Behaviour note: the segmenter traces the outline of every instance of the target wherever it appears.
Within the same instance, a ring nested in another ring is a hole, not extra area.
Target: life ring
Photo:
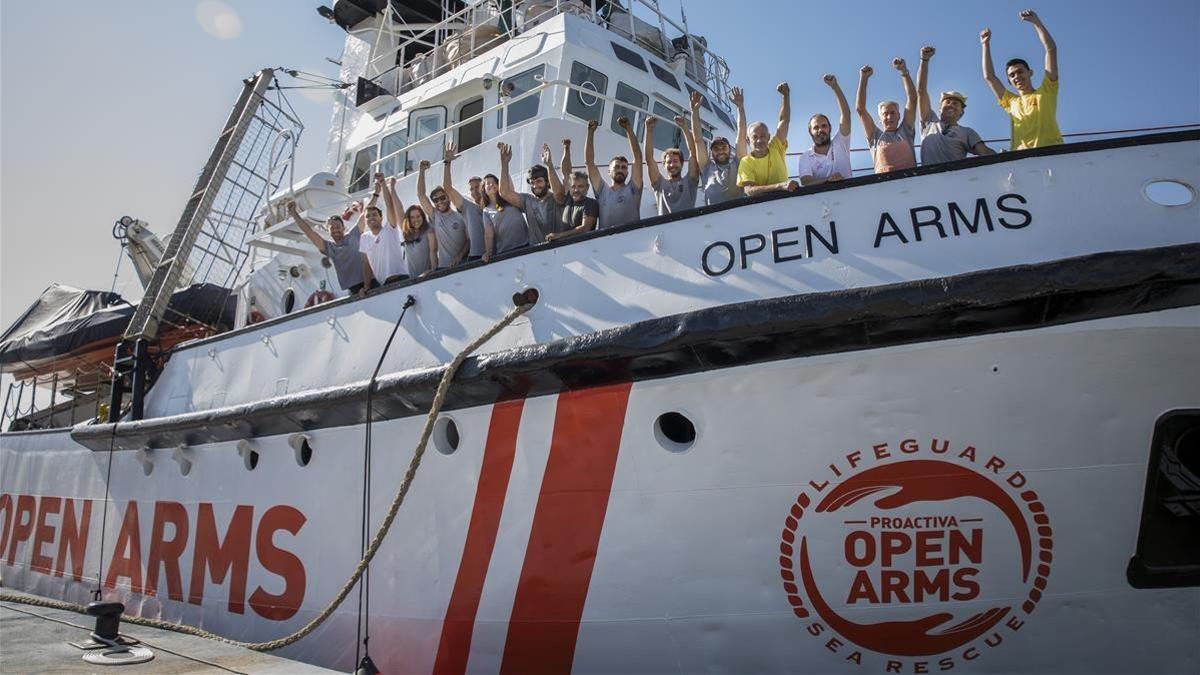
[[[335,296],[330,291],[323,289],[319,289],[311,294],[308,298],[305,304],[306,309],[315,305],[334,300]]]

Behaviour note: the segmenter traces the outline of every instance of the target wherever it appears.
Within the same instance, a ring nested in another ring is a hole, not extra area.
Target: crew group
[[[343,289],[354,293],[473,260],[489,261],[496,254],[601,228],[617,227],[639,220],[643,180],[643,157],[659,215],[692,209],[700,198],[706,206],[738,198],[850,178],[850,107],[834,75],[823,76],[836,97],[841,118],[835,134],[827,116],[815,113],[807,126],[814,145],[800,155],[798,181],[789,178],[786,163],[787,138],[791,114],[788,84],[777,86],[782,102],[774,135],[762,121],[747,128],[742,91],[734,87],[730,97],[737,109],[737,138],[733,145],[724,137],[714,137],[707,147],[699,142],[701,94],[692,92],[690,124],[683,116],[675,117],[693,161],[686,162],[679,148],[664,150],[661,171],[653,156],[654,116],[645,119],[644,152],[627,117],[617,120],[627,136],[632,160],[618,155],[609,162],[607,182],[594,162],[594,136],[599,123],[589,121],[584,149],[586,172],[572,170],[570,139],[564,141],[557,171],[548,145],[542,146],[540,162],[525,173],[530,193],[516,193],[510,176],[511,146],[499,143],[501,174],[469,178],[468,197],[455,190],[450,176],[457,149],[451,144],[445,148],[442,184],[427,191],[428,160],[420,162],[417,189],[420,203],[404,209],[395,191],[395,180],[376,173],[372,198],[327,221],[333,241],[326,240],[289,204],[288,211],[315,246],[331,260]],[[903,111],[894,100],[878,104],[876,120],[867,108],[867,85],[874,69],[861,67],[855,106],[878,174],[916,167],[914,120],[920,119],[922,164],[961,160],[969,154],[995,154],[972,128],[959,125],[968,97],[954,90],[941,93],[938,111],[933,110],[927,88],[928,71],[935,49],[922,47],[915,86],[903,59],[892,60],[907,93]],[[1058,81],[1056,44],[1035,12],[1025,9],[1019,17],[1033,26],[1045,50],[1045,72],[1041,85],[1034,88],[1029,63],[1019,58],[1006,62],[1006,77],[1018,93],[1010,92],[993,72],[989,28],[980,33],[984,79],[1011,121],[1013,151],[1063,143],[1056,119]],[[354,227],[346,230],[345,219],[360,218]],[[387,216],[375,205],[382,194]]]

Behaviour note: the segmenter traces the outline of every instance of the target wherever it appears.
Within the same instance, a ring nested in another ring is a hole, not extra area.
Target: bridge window
[[[538,87],[541,83],[540,78],[544,75],[545,65],[540,65],[503,81],[501,85],[501,92],[510,98],[515,98]],[[538,114],[541,93],[537,93],[522,99],[512,104],[507,107],[507,122],[510,126],[530,120]],[[505,119],[504,115],[505,111],[501,110],[498,117],[498,126],[502,128]]]
[[[682,114],[680,110],[672,106],[668,106],[661,102],[655,100],[653,111],[655,115],[661,118],[654,130],[653,145],[657,150],[664,150],[672,148],[677,148],[681,150],[685,161],[689,155],[681,129],[672,122],[663,120],[671,120],[674,116]]]
[[[457,143],[459,152],[481,144],[483,140],[483,117],[473,122],[460,126],[457,132]],[[481,113],[484,108],[483,98],[477,98],[462,105],[459,109],[458,120],[463,121]]]
[[[646,62],[639,53],[613,42],[611,42],[613,50],[618,59],[643,71],[647,71]]]
[[[1150,457],[1136,550],[1127,569],[1127,579],[1134,588],[1200,587],[1200,409],[1170,411],[1161,417],[1156,424],[1150,451]]]
[[[348,185],[348,192],[355,193],[371,187],[372,173],[372,164],[377,157],[377,147],[373,145],[358,151],[351,166],[350,179]]]
[[[603,117],[604,100],[601,96],[606,94],[608,79],[605,74],[579,62],[574,62],[571,71],[570,82],[596,94],[591,94],[573,89],[568,91],[566,113],[581,119],[602,121]]]
[[[678,82],[674,75],[651,60],[650,64],[651,68],[658,79],[678,91],[680,90]]]
[[[636,136],[641,141],[644,115],[637,110],[615,103],[610,123],[610,127],[613,132],[623,137],[625,133],[616,120],[623,116],[628,117],[633,124]],[[638,109],[648,109],[649,99],[647,95],[622,82],[618,81],[614,97],[619,101],[627,103]]]
[[[401,175],[407,171],[407,153],[401,153],[392,157],[387,157],[407,145],[407,129],[404,128],[383,138],[381,144],[381,157],[385,158],[380,166],[380,170],[387,176]]]

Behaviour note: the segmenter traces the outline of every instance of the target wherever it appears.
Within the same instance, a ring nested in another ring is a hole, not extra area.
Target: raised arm
[[[985,81],[998,101],[1002,100],[1006,92],[1006,89],[1000,79],[995,75],[990,47],[991,33],[990,28],[985,28],[980,33],[980,38],[982,54],[982,71]]]
[[[294,201],[290,201],[287,205],[287,211],[295,223],[302,231],[317,250],[323,253],[325,248],[326,240],[317,233],[310,223],[300,215],[297,205]]]
[[[929,62],[935,52],[935,48],[929,45],[922,47],[920,54],[920,61],[918,69],[917,83],[918,101],[918,120],[922,123],[932,110],[931,102],[928,92],[928,76]]]
[[[647,159],[647,164],[646,171],[651,187],[657,184],[661,177],[660,171],[656,161],[654,160],[653,145],[653,135],[658,119],[653,116],[647,116],[644,125],[644,135],[645,155]]]
[[[1045,76],[1052,81],[1058,80],[1056,43],[1034,10],[1026,10],[1020,11],[1019,18],[1032,24],[1045,51],[1044,62]]]
[[[698,180],[700,169],[700,164],[695,160],[698,156],[698,149],[696,140],[696,136],[693,129],[698,126],[698,110],[693,116],[691,124],[682,116],[677,116],[673,119],[682,131],[690,159],[688,167],[688,174],[689,180]]]
[[[557,168],[553,165],[552,154],[548,144],[543,144],[540,159],[547,171],[548,178],[555,201],[560,205],[565,202],[565,190],[562,182],[558,174]],[[569,173],[564,173],[564,176],[569,175]]]
[[[575,170],[572,164],[571,151],[571,139],[562,139],[562,156],[560,162],[560,168],[563,180],[567,180]]]
[[[595,132],[599,124],[596,120],[589,120],[588,122],[584,148],[585,162],[593,192],[598,195],[604,183],[600,172],[595,164],[594,141]]]
[[[446,146],[444,155],[443,170],[442,187],[454,209],[461,212],[464,199],[462,195],[452,186],[452,161],[457,158],[456,146],[453,142],[449,142]]]
[[[914,126],[914,118],[916,114],[917,102],[917,94],[915,86],[907,67],[906,62],[903,58],[895,58],[893,61],[893,66],[900,74],[905,92],[906,96],[905,108],[901,122],[902,125]]]
[[[689,167],[689,175],[693,175],[692,166],[696,169],[693,177],[698,176],[700,168],[708,164],[709,158],[707,145],[701,142],[695,145],[695,140],[703,138],[700,111],[702,96],[698,91],[693,91],[690,96],[691,118],[691,134],[695,148],[689,150],[692,160]]]
[[[522,201],[520,196],[515,190],[511,179],[510,170],[510,166],[512,155],[512,149],[510,145],[502,143],[498,143],[498,148],[500,152],[500,158],[501,170],[499,184],[499,189],[500,195],[505,201],[519,209],[522,207]]]
[[[374,206],[379,195],[382,194],[384,199],[385,211],[387,218],[387,224],[398,228],[403,210],[403,206],[395,192],[396,177],[390,177],[384,181],[382,173],[377,173],[376,178],[376,190],[362,212],[365,217],[366,207]]]
[[[835,75],[829,74],[823,75],[823,80],[833,91],[835,95],[839,110],[839,120],[838,133],[843,137],[849,137],[851,132],[850,111],[849,105]]]
[[[790,125],[791,114],[790,101],[790,88],[787,82],[782,82],[777,87],[777,91],[780,93],[782,98],[775,137],[778,138],[785,144],[787,143],[787,138]]]
[[[875,137],[876,127],[873,117],[867,107],[866,101],[868,80],[873,73],[873,69],[870,65],[865,65],[860,68],[860,73],[856,97],[856,107],[855,109],[868,141]]]
[[[743,93],[740,87],[733,87],[730,94],[730,98],[737,110],[737,126],[734,153],[735,159],[739,159],[748,154],[747,116],[745,112],[744,97]]]
[[[427,220],[431,221],[433,216],[434,210],[431,202],[427,193],[426,180],[426,173],[431,164],[429,160],[420,160],[417,184],[416,188],[420,205],[425,214]]]
[[[630,149],[632,158],[628,180],[633,184],[636,189],[640,191],[643,186],[643,155],[636,138],[632,124],[627,117],[622,116],[618,119],[618,123],[625,132]],[[648,160],[652,165],[653,161],[653,157],[651,153]]]

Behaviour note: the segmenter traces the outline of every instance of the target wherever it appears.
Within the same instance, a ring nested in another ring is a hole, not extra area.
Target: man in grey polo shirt
[[[358,223],[347,232],[341,215],[330,216],[326,223],[333,241],[323,238],[307,220],[302,217],[295,202],[289,202],[287,206],[288,213],[314,246],[332,261],[340,287],[352,295],[360,293],[364,286],[363,280],[364,256],[359,249],[361,234],[361,228]],[[356,202],[352,207],[351,214],[361,214],[361,204]]]
[[[599,205],[599,218],[596,229],[617,227],[640,220],[640,212],[642,189],[642,166],[643,156],[629,119],[623,116],[618,119],[618,124],[624,130],[633,160],[632,162],[619,155],[612,158],[608,168],[611,185],[603,179],[595,163],[594,136],[599,124],[595,119],[588,122],[585,144],[585,162],[592,188]]]
[[[654,129],[658,121],[656,117],[648,117],[645,122],[644,141],[647,172],[650,184],[655,194],[658,216],[684,211],[695,207],[699,175],[699,165],[695,158],[696,143],[690,128],[682,116],[678,116],[674,118],[676,126],[681,130],[690,156],[694,159],[688,165],[687,174],[683,174],[683,154],[678,148],[669,148],[663,152],[663,170],[666,174],[665,178],[653,158],[653,143]]]
[[[426,194],[426,172],[430,165],[429,160],[420,160],[417,186],[417,192],[422,207],[430,221],[436,239],[438,256],[434,269],[442,269],[456,266],[464,260],[469,250],[469,240],[467,223],[463,215],[452,209],[448,192],[441,186],[436,187],[430,192]]]
[[[698,108],[701,99],[699,92],[692,92],[692,134],[697,141],[696,160],[701,169],[699,182],[705,205],[711,205],[745,196],[742,189],[737,184],[738,165],[741,159],[747,152],[747,126],[742,89],[733,86],[729,97],[737,109],[737,130],[736,145],[731,148],[728,139],[720,136],[714,138],[707,149],[701,140],[700,119]]]
[[[544,144],[540,158],[542,163],[531,167],[527,172],[526,181],[532,193],[516,193],[509,172],[509,162],[505,155],[501,153],[501,166],[500,185],[501,195],[506,201],[520,209],[525,215],[531,244],[538,244],[544,242],[547,235],[560,231],[561,209],[565,199],[565,192],[553,166],[549,146]]]
[[[965,111],[967,97],[955,91],[943,92],[940,97],[938,114],[932,110],[927,87],[929,62],[935,52],[934,46],[926,46],[921,48],[917,82],[921,137],[921,158],[923,166],[965,159],[968,154],[985,155],[996,154],[983,142],[976,130],[958,124]]]
[[[445,149],[442,187],[449,198],[451,206],[466,219],[469,247],[466,261],[470,262],[481,259],[485,251],[484,216],[481,204],[482,196],[482,179],[474,175],[468,181],[470,199],[467,199],[452,186],[451,164],[457,157],[456,143],[450,142]]]

